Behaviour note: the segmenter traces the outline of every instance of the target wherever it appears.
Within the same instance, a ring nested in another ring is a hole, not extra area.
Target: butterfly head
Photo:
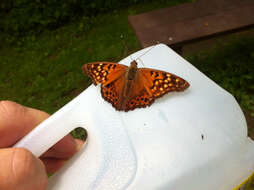
[[[132,67],[137,68],[137,62],[134,60],[133,60],[130,65],[130,67]]]
[[[134,61],[132,61],[129,68],[127,77],[129,81],[130,80],[133,80],[135,77],[137,70],[137,63],[134,59]]]

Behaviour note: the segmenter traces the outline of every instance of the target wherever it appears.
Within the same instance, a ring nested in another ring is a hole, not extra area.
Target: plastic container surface
[[[42,123],[14,146],[19,147],[24,147],[32,151],[37,157],[76,127],[84,127],[88,133],[88,140],[86,145],[58,172],[49,179],[49,190],[115,190],[119,189],[138,190],[144,189],[203,190],[229,190],[233,189],[247,178],[254,170],[254,142],[247,137],[247,128],[244,116],[234,97],[216,84],[185,60],[162,43],[153,47],[144,49],[122,60],[121,64],[129,65],[132,58],[137,60],[140,67],[146,67],[164,70],[182,77],[190,83],[190,87],[183,92],[175,93],[170,93],[156,100],[150,107],[137,109],[127,112],[117,111],[101,97],[100,86],[92,85],[70,102]]]

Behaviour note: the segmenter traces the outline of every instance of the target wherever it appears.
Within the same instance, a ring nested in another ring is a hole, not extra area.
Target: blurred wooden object
[[[129,16],[129,22],[133,28],[142,47],[147,47],[159,43],[164,43],[166,44],[180,53],[183,46],[191,42],[209,38],[226,33],[230,33],[245,29],[254,26],[254,0],[199,0],[194,3],[187,3],[172,7],[157,10],[137,15]]]

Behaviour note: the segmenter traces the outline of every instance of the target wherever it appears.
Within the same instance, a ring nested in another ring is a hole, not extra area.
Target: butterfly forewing
[[[103,83],[101,84],[106,85],[110,83],[118,78],[122,75],[127,71],[128,67],[124,65],[110,62],[95,62],[93,63],[89,63],[84,65],[83,68],[83,72],[92,78],[94,84],[96,85],[99,83]]]
[[[142,79],[144,82],[144,87],[148,92],[150,95],[151,93],[154,98],[162,97],[161,96],[169,92],[176,91],[182,91],[189,87],[189,83],[180,77],[177,76],[171,73],[166,72],[158,70],[145,68],[141,68],[140,70],[139,68],[140,75]]]

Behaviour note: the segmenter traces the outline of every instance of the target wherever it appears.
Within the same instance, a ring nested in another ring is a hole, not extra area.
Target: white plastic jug
[[[170,93],[158,99],[150,107],[137,109],[127,112],[117,111],[101,97],[100,86],[92,85],[70,102],[38,126],[14,146],[27,148],[38,157],[72,130],[77,127],[84,127],[88,133],[88,140],[85,146],[58,172],[49,179],[49,190],[117,190],[121,189],[136,190],[162,189],[169,190],[232,190],[249,176],[254,170],[254,142],[247,137],[246,121],[242,112],[234,97],[211,80],[165,45],[159,44],[152,48],[147,48],[130,55],[135,59],[142,55],[138,60],[139,67],[146,67],[164,70],[182,77],[190,83],[190,87],[183,92],[175,93]],[[128,66],[132,60],[128,57],[119,62]]]

